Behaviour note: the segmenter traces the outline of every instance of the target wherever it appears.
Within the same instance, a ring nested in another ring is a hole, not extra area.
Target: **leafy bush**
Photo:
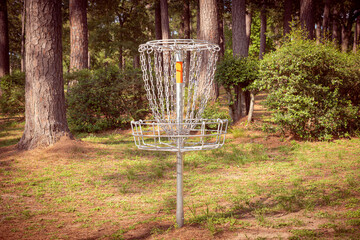
[[[202,115],[202,118],[205,119],[227,119],[229,123],[230,125],[232,121],[232,120],[227,109],[221,108],[219,101],[213,102],[210,101],[204,111]]]
[[[242,91],[248,90],[251,85],[258,77],[259,68],[259,64],[258,60],[250,58],[240,58],[231,56],[227,56],[218,64],[215,76],[215,80],[223,86],[227,93],[229,98],[229,103],[230,113],[233,120],[235,122],[239,120],[240,103],[239,99]]]
[[[0,86],[1,90],[0,99],[0,109],[3,114],[12,115],[18,114],[20,113],[24,113],[25,109],[25,73],[17,71],[12,74],[4,76],[0,80]]]
[[[87,70],[83,70],[66,75],[66,81],[71,81],[76,80],[72,87],[70,86],[67,93],[67,105],[68,123],[71,130],[78,131],[85,131],[90,132],[119,127],[128,127],[131,120],[142,118],[148,113],[145,97],[145,92],[141,78],[141,72],[136,69],[131,69],[121,72],[115,67],[110,66],[104,69],[100,69],[92,71]]]
[[[317,44],[313,41],[305,39],[306,34],[302,34],[301,29],[293,32],[286,42],[276,51],[265,56],[260,67],[260,79],[256,83],[260,88],[269,90],[266,104],[273,113],[274,121],[298,136],[305,139],[317,139],[322,140],[337,137],[348,136],[358,129],[360,125],[359,111],[360,103],[360,61],[354,56],[339,52],[331,43]]]

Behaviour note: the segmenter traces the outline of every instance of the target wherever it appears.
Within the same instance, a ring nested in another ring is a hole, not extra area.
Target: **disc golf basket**
[[[183,152],[191,151],[215,149],[220,147],[224,144],[228,123],[227,119],[203,119],[202,115],[209,99],[213,83],[219,46],[203,40],[177,39],[170,40],[153,40],[139,46],[141,65],[146,94],[152,114],[153,120],[131,121],[132,133],[136,145],[139,149],[148,150],[177,152],[177,202],[176,217],[178,226],[182,227],[184,223],[183,200]]]

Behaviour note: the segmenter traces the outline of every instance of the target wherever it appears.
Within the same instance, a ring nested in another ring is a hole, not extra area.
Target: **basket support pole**
[[[183,143],[182,137],[177,139],[177,145],[178,149],[177,156],[177,198],[176,219],[178,227],[182,227],[184,224],[183,196],[183,154],[181,151]],[[177,126],[178,134],[181,135],[182,130],[182,126],[181,124],[183,120],[183,108],[182,104],[183,94],[182,89],[183,91],[183,74],[182,57],[180,52],[175,52],[176,66],[176,114]]]

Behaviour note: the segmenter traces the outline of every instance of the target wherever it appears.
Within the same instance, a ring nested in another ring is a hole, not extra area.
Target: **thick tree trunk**
[[[290,23],[292,19],[291,12],[292,14],[292,0],[284,0],[284,10],[283,27],[283,32],[284,36],[289,33],[290,33],[291,27],[290,28]]]
[[[313,8],[314,10],[313,3],[314,0],[300,0],[300,20],[302,28],[306,30],[308,35],[308,39],[314,39],[314,13]]]
[[[158,40],[162,39],[162,35],[161,20],[161,13],[160,2],[159,0],[155,0],[155,38]]]
[[[70,70],[79,70],[83,69],[88,68],[88,38],[87,15],[86,10],[87,4],[87,0],[70,0],[69,5],[70,30]]]
[[[168,8],[168,4],[167,0],[160,0],[161,16],[161,23],[162,35],[162,39],[170,39],[170,32],[169,23]]]
[[[266,14],[266,6],[262,6],[262,8],[260,14],[261,27],[260,34],[260,44],[259,59],[263,59],[263,55],[265,54],[266,44],[266,29],[267,25]]]
[[[330,0],[325,0],[324,3],[323,21],[322,22],[322,35],[321,33],[322,39],[326,39],[328,36],[329,30],[329,26],[330,8]]]
[[[2,77],[5,75],[9,74],[10,70],[9,51],[9,41],[8,24],[8,20],[7,7],[6,0],[0,0],[0,77]]]
[[[233,0],[232,5],[232,26],[233,48],[233,52],[234,56],[245,57],[249,56],[248,55],[247,37],[246,34],[246,9],[245,0]]]
[[[185,39],[190,39],[190,1],[188,0],[183,0],[183,6],[182,23],[182,28],[183,36],[181,36]]]
[[[199,39],[206,40],[212,43],[218,43],[219,41],[218,23],[217,16],[218,18],[217,4],[217,0],[201,0],[199,1],[200,13],[200,34]],[[212,88],[213,97],[216,99],[219,95],[219,89],[216,83],[217,82],[214,82]],[[206,68],[203,68],[201,72],[201,79],[205,79],[206,73]],[[204,63],[206,66],[206,62],[205,60]],[[204,57],[204,60],[208,58]],[[207,86],[201,86],[204,87],[209,87]]]
[[[357,19],[355,27],[354,35],[353,48],[353,52],[355,53],[357,52],[360,41],[360,16],[358,16]]]
[[[351,28],[349,32],[349,28],[348,30],[347,27],[342,24],[341,27],[341,48],[342,52],[347,52],[350,40],[351,32]]]
[[[341,38],[340,25],[338,20],[339,16],[338,16],[339,14],[338,9],[336,7],[333,9],[332,20],[332,39],[336,44],[340,45],[341,41]]]
[[[61,0],[26,0],[26,7],[27,11],[26,16],[26,56],[25,113],[25,129],[22,137],[17,146],[21,149],[32,149],[38,147],[51,145],[58,141],[61,137],[70,135],[66,119],[65,108],[64,86],[62,74],[62,43],[61,32],[62,28],[61,15]]]

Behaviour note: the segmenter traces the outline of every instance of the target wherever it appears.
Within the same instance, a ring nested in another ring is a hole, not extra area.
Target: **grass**
[[[215,236],[226,239],[230,236],[254,239],[266,239],[270,232],[276,233],[273,237],[293,239],[356,239],[360,224],[360,174],[360,139],[338,140],[331,142],[285,142],[280,139],[277,144],[261,137],[251,138],[252,129],[232,129],[232,135],[223,148],[204,152],[185,153],[184,191],[185,233],[176,228],[175,220],[176,198],[176,176],[175,153],[143,151],[136,149],[129,134],[104,133],[100,134],[80,135],[84,143],[67,145],[28,153],[12,151],[5,153],[0,160],[0,237],[21,239],[52,238],[73,238],[79,235],[83,238],[126,239],[131,237],[145,239],[152,236],[156,239],[176,238],[180,236],[191,236],[196,232],[201,232],[204,240]],[[0,134],[1,146],[5,149],[19,140],[23,123],[16,122],[2,124]],[[253,228],[259,229],[257,235],[251,235]]]

